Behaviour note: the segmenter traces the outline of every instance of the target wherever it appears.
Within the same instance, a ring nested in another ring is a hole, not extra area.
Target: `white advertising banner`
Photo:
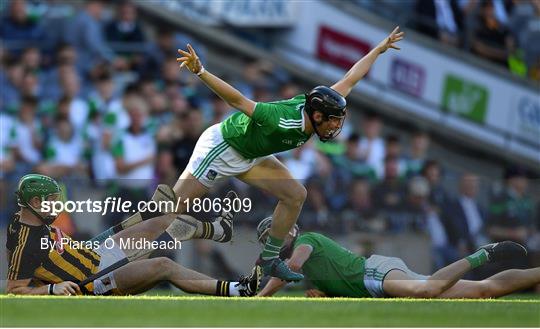
[[[233,1],[213,0],[156,0],[151,4],[160,6],[171,12],[176,12],[192,19],[200,24],[213,25],[219,25],[226,24],[234,26],[255,27],[289,27],[295,24],[297,15],[297,1],[281,0],[237,0]]]
[[[459,129],[473,137],[504,147],[511,146],[514,151],[540,162],[540,99],[539,92],[512,82],[434,50],[426,48],[405,39],[400,43],[401,51],[389,51],[381,56],[373,66],[366,79],[357,86],[358,91],[367,93],[393,105],[422,115],[437,123]],[[282,34],[279,52],[305,68],[318,71],[321,75],[338,80],[349,67],[391,32],[370,25],[322,1],[308,1],[300,3],[298,23],[294,29]],[[451,112],[456,115],[449,116],[444,113]],[[499,136],[503,138],[493,138],[488,136]]]

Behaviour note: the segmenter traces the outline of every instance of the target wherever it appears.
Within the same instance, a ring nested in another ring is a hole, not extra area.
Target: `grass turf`
[[[374,299],[317,299],[297,297],[254,298],[250,299],[205,297],[165,296],[101,297],[89,297],[13,296],[1,295],[0,299],[1,327],[38,326],[42,327],[121,326],[139,327],[144,326],[160,327],[161,326],[189,327],[204,326],[254,327],[261,326],[322,326],[329,327],[392,326],[438,327],[436,326],[468,327],[489,326],[540,327],[540,300],[522,299],[490,300],[454,300]]]

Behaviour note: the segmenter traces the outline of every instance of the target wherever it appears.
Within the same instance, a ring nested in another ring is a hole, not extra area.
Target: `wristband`
[[[54,295],[54,288],[55,284],[49,284],[48,287],[48,291],[49,295]]]
[[[195,74],[198,76],[202,75],[205,71],[205,68],[202,66],[200,70]]]

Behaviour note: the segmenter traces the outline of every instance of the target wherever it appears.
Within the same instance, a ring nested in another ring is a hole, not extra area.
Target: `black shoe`
[[[527,251],[525,247],[515,242],[509,241],[504,241],[502,242],[494,243],[483,246],[477,250],[485,250],[488,254],[488,258],[489,262],[496,262],[509,259],[514,259],[527,256]]]
[[[232,190],[226,194],[226,196],[222,202],[222,211],[220,215],[214,221],[218,224],[223,228],[223,233],[221,237],[215,239],[215,241],[223,243],[231,240],[233,232],[233,219],[235,215],[233,204],[235,199],[238,199],[238,195]],[[228,199],[231,201],[224,201]]]
[[[263,274],[260,266],[256,265],[252,270],[251,274],[247,277],[241,276],[237,285],[235,286],[239,287],[240,297],[252,297],[256,295],[258,291]]]

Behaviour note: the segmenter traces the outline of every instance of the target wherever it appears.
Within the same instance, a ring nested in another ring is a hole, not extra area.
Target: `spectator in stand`
[[[104,71],[104,73],[95,78],[95,91],[89,96],[90,109],[92,112],[96,112],[101,116],[104,123],[110,127],[114,127],[121,130],[126,129],[129,125],[129,117],[124,108],[123,102],[121,98],[116,96],[114,92],[115,90],[115,86],[110,73]]]
[[[447,205],[449,201],[449,197],[447,192],[442,184],[441,177],[441,168],[439,162],[435,160],[427,160],[424,165],[421,172],[422,176],[426,178],[430,186],[430,190],[429,201],[431,205],[432,210],[436,212],[440,215],[443,208]]]
[[[10,49],[13,49],[13,55],[18,56],[21,50],[27,47],[44,46],[42,43],[45,39],[45,31],[42,25],[35,21],[31,20],[27,12],[27,2],[24,0],[11,0],[9,7],[9,14],[7,17],[3,17],[0,22],[0,38],[5,45]]]
[[[139,52],[134,49],[144,49],[145,36],[138,20],[136,6],[130,1],[122,0],[117,7],[117,15],[116,19],[108,23],[105,28],[105,33],[107,40],[112,48],[116,50],[116,53],[125,58],[131,68],[135,68],[142,64],[143,59]]]
[[[522,244],[526,244],[527,240],[534,230],[534,204],[532,198],[527,193],[529,182],[526,170],[517,166],[510,166],[504,171],[505,187],[502,192],[494,196],[489,209],[489,216],[487,224],[488,228],[487,230],[488,234],[493,241],[511,240]]]
[[[98,126],[94,126],[92,131],[93,135],[89,139],[91,151],[91,166],[93,177],[98,186],[108,186],[113,180],[117,178],[117,173],[115,160],[112,152],[114,135],[113,130],[103,125]]]
[[[44,161],[36,167],[36,171],[42,174],[56,178],[60,178],[68,176],[77,177],[84,173],[85,167],[83,160],[84,145],[81,135],[75,133],[74,128],[71,124],[68,117],[64,116],[60,116],[55,119],[55,125],[54,130],[49,139],[45,144],[44,153]]]
[[[326,199],[322,183],[316,179],[314,179],[307,182],[306,187],[308,192],[305,204],[304,204],[302,213],[299,219],[298,223],[307,230],[323,230],[333,232],[340,232],[340,225],[337,219],[330,216],[330,210],[327,199]]]
[[[532,79],[540,81],[540,24],[538,23],[540,20],[540,1],[536,0],[532,1],[514,1],[514,9],[511,14],[509,26],[517,40],[517,43],[520,49],[524,50],[524,59],[528,68],[528,76]]]
[[[113,144],[112,153],[115,159],[115,167],[117,174],[117,183],[119,187],[118,196],[125,200],[129,200],[135,205],[141,201],[147,201],[149,196],[148,194],[155,176],[156,144],[154,137],[145,127],[148,114],[148,106],[144,99],[137,96],[131,96],[125,100],[125,105],[130,121],[130,126],[118,136]],[[112,214],[105,219],[113,226],[121,218],[117,215]]]
[[[2,70],[0,70],[0,103],[9,113],[16,113],[17,109],[20,104],[20,88],[22,83],[24,72],[22,64],[14,59],[6,58],[3,64]]]
[[[401,152],[401,145],[400,141],[399,136],[391,134],[385,138],[385,153],[386,151],[385,157],[394,157],[398,159],[398,171],[400,177],[405,177],[407,165],[407,163]]]
[[[83,73],[85,78],[91,77],[94,73],[92,71],[96,69],[97,64],[106,63],[113,64],[116,69],[125,69],[127,66],[125,61],[121,58],[116,57],[114,53],[109,47],[106,42],[102,31],[103,25],[102,20],[102,16],[104,4],[104,0],[90,0],[85,2],[84,9],[77,14],[70,23],[66,32],[66,41],[75,47],[78,55],[77,60],[77,66],[79,71]]]
[[[15,136],[16,130],[15,121],[12,116],[7,114],[2,111],[0,114],[0,178],[4,179],[3,178],[11,172],[12,172],[15,167],[15,163],[14,152],[13,148],[15,147]]]
[[[283,157],[283,162],[290,172],[292,176],[299,181],[303,183],[314,174],[316,169],[318,157],[317,152],[313,147],[313,143],[309,141],[300,147],[294,149],[279,156]]]
[[[176,120],[178,129],[177,130],[181,131],[181,136],[173,140],[171,147],[171,151],[173,158],[173,163],[177,173],[182,172],[187,165],[194,149],[197,141],[204,128],[201,112],[195,109],[189,109],[189,110],[178,115],[180,117]]]
[[[378,178],[383,177],[384,173],[385,145],[384,140],[381,136],[382,123],[380,117],[371,113],[362,121],[362,128],[363,136],[360,140],[358,147],[358,151],[359,159],[365,162],[373,168]]]
[[[371,188],[368,181],[363,179],[357,179],[351,184],[348,201],[342,213],[342,218],[346,233],[347,232],[359,231],[382,232],[385,228],[385,223],[383,219],[377,216],[377,212],[371,194]]]
[[[407,156],[406,163],[407,167],[406,172],[407,177],[418,175],[423,167],[428,155],[428,151],[430,143],[430,139],[427,133],[422,131],[418,131],[414,133],[410,142],[410,148],[409,152]]]
[[[496,15],[495,8],[492,1],[485,1],[481,3],[480,16],[479,18],[480,22],[479,26],[475,32],[473,37],[472,48],[475,53],[498,64],[506,66],[508,57],[511,51],[513,50],[515,42],[508,30],[504,25],[499,22]]]
[[[17,162],[16,169],[19,176],[21,176],[31,171],[41,160],[41,149],[43,141],[43,134],[40,121],[36,118],[36,111],[38,104],[37,98],[27,97],[22,100],[15,125],[14,142]]]
[[[399,230],[402,228],[401,217],[401,213],[403,209],[407,192],[406,186],[403,180],[399,178],[398,160],[394,157],[387,157],[384,162],[385,167],[383,179],[380,183],[376,185],[373,191],[373,198],[377,210],[390,224],[390,230]]]
[[[341,155],[330,157],[338,170],[339,175],[343,177],[343,180],[348,181],[359,178],[366,179],[373,182],[377,179],[377,176],[374,169],[364,161],[360,160],[358,153],[359,144],[360,138],[358,134],[353,133],[348,138],[345,144],[345,152]]]
[[[457,0],[417,0],[415,8],[416,16],[415,22],[417,30],[433,38],[438,39],[444,43],[456,46],[460,46],[460,36],[463,26],[463,17]]]
[[[77,133],[81,133],[88,121],[90,113],[90,109],[87,102],[80,97],[80,79],[73,67],[65,65],[63,69],[60,70],[60,80],[61,90],[63,94],[59,101],[59,106],[67,106],[68,116],[67,116]]]
[[[485,224],[487,217],[487,213],[484,208],[480,205],[477,199],[479,188],[479,178],[474,174],[466,172],[462,174],[459,185],[459,194],[444,207],[442,216],[447,230],[447,234],[450,245],[458,251],[461,258],[474,252],[480,246],[489,243],[485,234]]]

